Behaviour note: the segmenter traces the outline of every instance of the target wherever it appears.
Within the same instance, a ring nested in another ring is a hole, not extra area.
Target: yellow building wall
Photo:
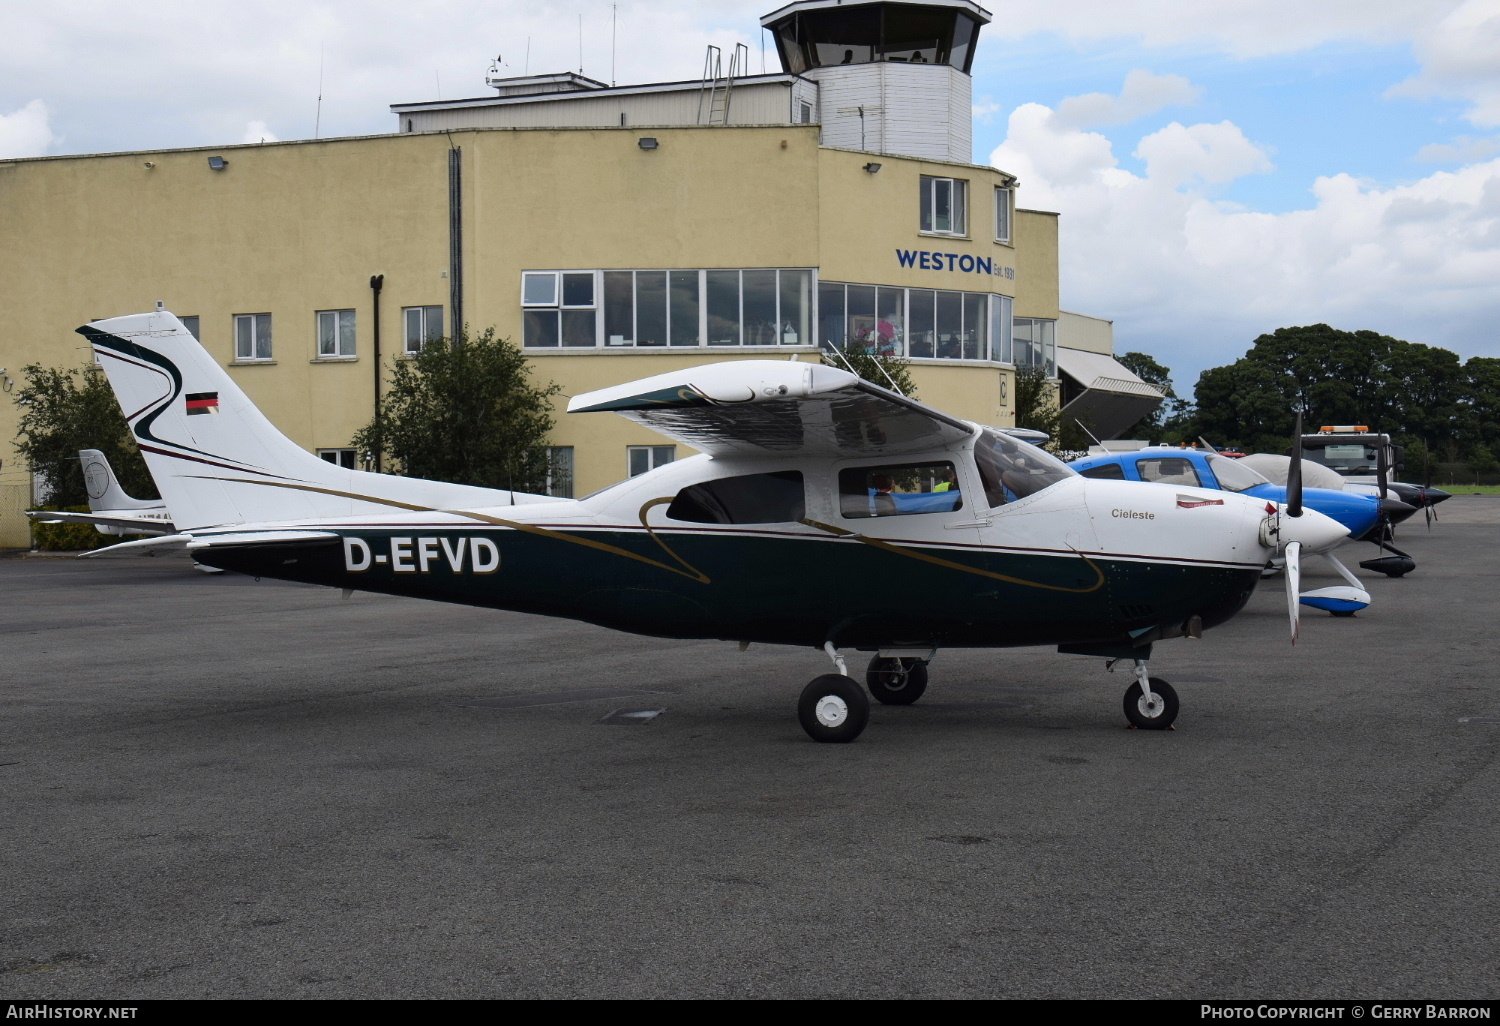
[[[202,343],[279,428],[307,449],[343,447],[370,418],[374,399],[370,276],[382,273],[382,361],[387,367],[402,347],[401,307],[442,305],[449,329],[448,135],[441,133],[0,162],[0,298],[12,315],[0,340],[0,364],[19,385],[23,365],[82,366],[89,353],[73,329],[89,320],[149,310],[158,299],[179,316],[199,316]],[[520,341],[522,270],[576,268],[817,267],[827,280],[1014,294],[1020,316],[1056,316],[1056,216],[1017,212],[1015,246],[993,242],[993,189],[1004,177],[991,169],[819,148],[816,125],[751,128],[468,130],[450,133],[462,153],[465,320]],[[553,444],[575,446],[575,494],[585,494],[625,476],[626,444],[666,444],[666,439],[615,416],[562,414],[568,396],[681,367],[733,358],[818,359],[810,346],[783,346],[771,350],[597,351],[535,355],[535,379],[561,385]],[[1014,422],[1000,390],[1009,372],[993,365],[913,367],[922,399],[960,417],[1004,426]],[[28,544],[29,475],[12,450],[18,411],[0,394],[0,548]],[[937,174],[970,180],[970,237],[923,237],[918,231],[918,175]],[[982,256],[1016,271],[1014,278],[900,267],[898,247]],[[357,357],[323,362],[316,358],[316,310],[357,310]],[[273,314],[274,363],[235,364],[232,316],[239,313]],[[659,139],[656,151],[638,148],[644,134]],[[213,154],[229,162],[222,172],[209,169]],[[875,175],[861,169],[873,159],[883,165]]]

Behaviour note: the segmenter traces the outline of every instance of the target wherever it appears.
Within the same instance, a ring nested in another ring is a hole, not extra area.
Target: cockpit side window
[[[962,509],[963,502],[953,462],[925,462],[921,463],[844,468],[838,476],[840,514],[846,519],[946,512]]]
[[[802,520],[806,516],[803,474],[797,470],[716,479],[690,486],[679,492],[667,509],[667,516],[674,520],[696,523],[739,524],[790,523]]]
[[[1123,467],[1118,463],[1111,463],[1102,464],[1079,471],[1082,476],[1096,479],[1125,480],[1126,476]]]
[[[975,457],[988,502],[993,509],[1036,493],[1057,482],[1076,475],[1075,471],[1047,452],[1003,433],[985,428],[975,445]]]
[[[1142,481],[1167,484],[1201,486],[1198,475],[1190,460],[1182,457],[1158,457],[1137,460],[1136,465]]]
[[[1267,479],[1251,468],[1243,465],[1237,460],[1215,454],[1206,456],[1210,468],[1222,489],[1235,492],[1242,492],[1261,484],[1271,483]]]

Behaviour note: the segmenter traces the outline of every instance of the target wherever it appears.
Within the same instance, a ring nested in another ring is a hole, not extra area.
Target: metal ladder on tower
[[[749,53],[748,46],[738,42],[730,59],[727,76],[724,72],[721,47],[709,43],[706,49],[705,62],[700,90],[697,124],[726,126],[729,122],[731,101],[733,88],[736,78],[742,77],[748,64]]]

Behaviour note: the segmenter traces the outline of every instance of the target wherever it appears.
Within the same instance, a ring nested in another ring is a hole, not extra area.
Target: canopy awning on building
[[[1057,364],[1062,386],[1062,414],[1064,423],[1071,423],[1076,419],[1101,440],[1114,438],[1157,407],[1164,397],[1160,389],[1144,381],[1109,355],[1058,346]]]

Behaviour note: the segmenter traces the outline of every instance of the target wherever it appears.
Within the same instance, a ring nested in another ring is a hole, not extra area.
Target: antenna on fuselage
[[[1093,442],[1097,446],[1102,447],[1102,443],[1086,425],[1079,419],[1075,417],[1075,422]]]

